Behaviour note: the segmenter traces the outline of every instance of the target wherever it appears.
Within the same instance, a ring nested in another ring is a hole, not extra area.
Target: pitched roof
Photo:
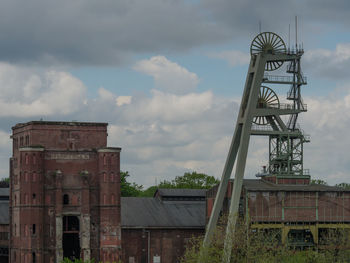
[[[205,197],[207,189],[172,189],[158,188],[155,194],[154,195],[158,194],[157,193],[161,196],[178,197],[180,196],[185,197]]]
[[[9,188],[5,187],[7,188],[0,188],[0,196],[7,196],[8,198],[9,194]]]
[[[0,201],[0,223],[1,225],[5,224],[9,224],[9,201]]]
[[[261,180],[262,179],[244,179],[243,183],[243,187],[248,190],[251,191],[322,191],[320,192],[327,191],[332,192],[345,191],[349,191],[339,187],[324,185],[315,184],[301,185],[275,184]]]
[[[205,228],[205,218],[206,210],[205,202],[201,201],[193,201],[179,202],[175,201],[171,202],[163,202],[156,198],[123,197],[121,199],[121,224],[123,228],[148,228],[152,227],[161,228]]]

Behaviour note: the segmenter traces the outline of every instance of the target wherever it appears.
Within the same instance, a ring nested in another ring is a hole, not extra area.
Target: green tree
[[[140,197],[153,197],[158,187],[159,186],[150,186],[139,194]]]
[[[350,184],[348,183],[339,183],[341,184],[337,184],[334,186],[345,189],[347,190],[350,189]]]
[[[10,183],[9,177],[4,178],[0,179],[0,188],[8,188],[9,186],[9,181]]]
[[[133,183],[127,181],[127,177],[129,177],[130,176],[128,172],[129,171],[123,172],[121,170],[120,174],[121,180],[121,196],[124,197],[136,197],[140,195],[140,193],[142,193],[143,186],[141,185],[139,185],[134,182],[131,182]]]
[[[178,176],[174,179],[170,181],[165,180],[161,182],[158,186],[158,188],[180,188],[201,189],[208,189],[219,183],[219,179],[218,181],[214,176],[210,176],[202,173],[193,172],[191,173],[186,173],[182,176]]]
[[[327,185],[329,184],[325,181],[321,179],[311,179],[310,183],[313,184],[323,185]]]

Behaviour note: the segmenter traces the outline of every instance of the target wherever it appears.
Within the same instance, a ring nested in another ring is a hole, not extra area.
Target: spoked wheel
[[[286,46],[284,42],[281,37],[280,37],[276,34],[272,32],[263,32],[256,36],[252,42],[251,45],[250,51],[251,55],[254,55],[260,53],[277,54],[286,53]],[[266,63],[265,70],[268,71],[272,71],[277,69],[284,63],[281,61],[269,61]]]
[[[258,97],[257,108],[274,108],[278,109],[280,106],[279,100],[277,95],[273,90],[268,87],[264,86],[261,86]],[[252,122],[258,125],[265,125],[269,124],[269,120],[264,116],[255,116]]]

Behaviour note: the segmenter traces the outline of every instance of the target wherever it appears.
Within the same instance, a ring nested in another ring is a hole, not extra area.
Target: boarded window
[[[69,203],[69,195],[68,194],[64,194],[63,197],[63,203],[64,205],[68,205]]]

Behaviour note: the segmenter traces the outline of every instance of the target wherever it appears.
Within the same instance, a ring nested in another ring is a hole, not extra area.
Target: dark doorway
[[[72,260],[76,259],[80,259],[80,250],[79,229],[79,218],[76,216],[64,216],[63,219],[63,236],[62,240],[63,250],[64,257],[66,257]]]

